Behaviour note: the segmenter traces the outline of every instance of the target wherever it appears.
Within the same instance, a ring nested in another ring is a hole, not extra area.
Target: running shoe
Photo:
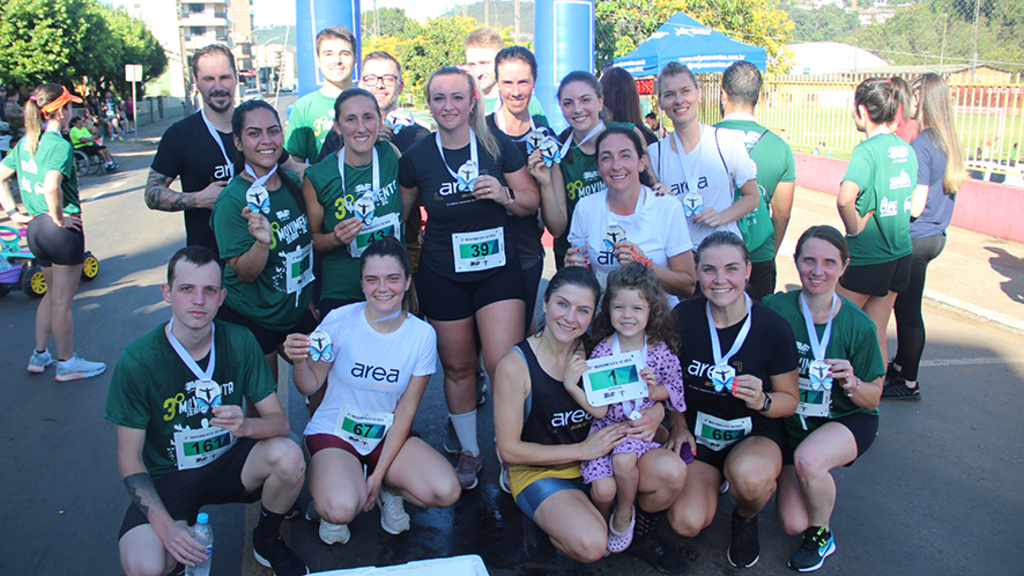
[[[443,447],[446,452],[450,454],[457,455],[462,452],[461,443],[459,440],[450,418],[446,418],[445,425],[445,439],[443,443]]]
[[[835,551],[834,539],[830,531],[823,527],[810,527],[804,533],[801,545],[788,562],[789,568],[802,572],[812,572],[821,568],[826,558]]]
[[[320,538],[326,545],[332,545],[336,543],[345,544],[350,540],[350,528],[345,524],[332,524],[321,518],[318,533]]]
[[[758,517],[746,518],[740,516],[735,508],[731,517],[731,525],[732,533],[731,542],[727,554],[727,558],[732,567],[748,568],[754,565],[759,559]]]
[[[301,506],[297,500],[296,501],[289,510],[289,511],[285,513],[284,518],[286,520],[293,520],[297,518],[302,515],[302,511]],[[309,506],[312,507],[312,504]]]
[[[67,363],[63,362],[58,362],[55,380],[62,382],[92,377],[99,375],[105,371],[106,366],[104,363],[88,361],[79,357],[75,354]]]
[[[630,522],[626,529],[620,532],[614,528],[615,516],[615,512],[613,511],[608,522],[608,529],[609,527],[607,548],[610,553],[620,553],[628,549],[633,539],[636,522],[636,515],[635,506],[631,510],[631,517]]]
[[[631,544],[624,552],[629,555],[645,561],[660,572],[667,575],[674,576],[685,573],[688,568],[688,563],[681,555],[667,546],[656,533],[651,532],[644,534],[635,534]]]
[[[302,576],[310,573],[307,566],[287,545],[281,538],[279,534],[272,539],[258,544],[253,538],[253,551],[255,559],[263,566],[272,568],[274,576]]]
[[[381,512],[380,521],[381,527],[390,534],[397,535],[410,529],[410,517],[404,508],[404,500],[401,496],[392,494],[382,487],[377,500]]]
[[[885,377],[885,383],[892,381],[901,376],[901,371],[895,368],[894,363],[894,358],[890,358],[890,361],[888,362]]]
[[[27,368],[28,372],[37,373],[43,373],[48,366],[54,363],[54,361],[48,350],[44,350],[41,354],[34,349]]]
[[[486,394],[489,388],[487,382],[487,375],[484,369],[478,366],[475,372],[475,379],[477,399],[477,405],[482,407],[486,402]]]
[[[304,517],[306,521],[313,522],[318,522],[320,519],[320,517],[313,504],[314,503],[310,503],[306,510]]]
[[[456,471],[462,490],[470,490],[474,488],[478,485],[478,475],[482,468],[482,464],[483,458],[482,453],[475,456],[468,451],[459,452],[458,463]]]
[[[496,447],[496,453],[501,469],[499,476],[499,486],[502,491],[511,495],[510,470],[511,465],[503,461]]]
[[[724,480],[722,484],[720,485],[719,490],[720,494],[724,494],[728,492],[730,488],[730,485],[728,480]]]
[[[881,398],[889,400],[902,400],[917,401],[921,399],[920,384],[912,388],[908,386],[905,379],[899,376],[895,380],[885,382]]]

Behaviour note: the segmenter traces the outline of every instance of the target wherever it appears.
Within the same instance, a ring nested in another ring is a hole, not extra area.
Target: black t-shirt
[[[531,385],[531,390],[527,400],[526,412],[520,437],[522,441],[546,445],[569,445],[583,442],[589,433],[592,422],[592,416],[577,404],[561,382],[543,370],[527,338],[516,345],[527,364]]]
[[[398,149],[403,154],[417,141],[431,134],[429,130],[421,125],[415,123],[411,125],[404,125],[397,135],[393,135],[391,141]],[[316,162],[318,163],[327,157],[336,153],[341,148],[342,140],[336,131],[331,130],[322,145],[321,150]]]
[[[435,138],[429,137],[416,142],[401,158],[399,166],[399,184],[407,188],[418,187],[421,201],[428,214],[420,262],[441,275],[455,281],[475,281],[487,278],[497,272],[500,268],[476,272],[456,273],[452,245],[452,234],[490,230],[498,227],[505,228],[504,237],[506,264],[519,265],[516,249],[507,230],[506,209],[492,200],[478,200],[469,192],[456,192],[457,181],[449,172],[445,164],[456,172],[470,157],[470,145],[454,150],[445,149],[444,158],[440,155]],[[511,140],[497,129],[491,129],[499,145],[500,159],[492,158],[482,144],[477,143],[480,174],[487,173],[505,185],[504,174],[515,172],[525,166],[525,161]]]
[[[169,178],[180,178],[182,193],[189,193],[201,191],[215,181],[228,181],[231,177],[230,167],[225,161],[224,155],[211,136],[201,116],[200,111],[173,124],[162,136],[151,169]],[[203,207],[184,210],[187,246],[200,245],[209,248],[219,255],[215,237],[209,223],[212,211]],[[241,155],[235,146],[232,134],[218,132],[232,166],[241,161]],[[287,160],[287,152],[282,151],[282,161]]]
[[[544,228],[536,213],[525,216],[508,215],[508,227],[517,249],[521,265],[524,269],[540,261],[545,254],[541,240]],[[525,162],[529,156],[526,145],[526,137],[533,130],[528,130],[519,136],[507,135],[519,151]],[[557,136],[551,128],[542,124],[537,124],[535,129],[545,135],[553,137]],[[487,125],[493,130],[497,128],[493,113],[486,116]]]
[[[753,432],[781,428],[781,420],[766,417],[759,412],[750,410],[743,401],[736,398],[726,389],[716,393],[707,372],[714,364],[706,311],[707,299],[702,296],[680,302],[673,310],[680,347],[680,363],[683,370],[687,408],[686,417],[692,433],[700,411],[725,421],[751,416]],[[764,392],[772,392],[770,377],[798,369],[798,360],[794,334],[789,323],[776,312],[755,301],[751,308],[752,320],[750,330],[742,347],[729,361],[737,375],[750,374],[762,380]],[[742,320],[732,326],[717,330],[723,355],[729,351],[743,324]]]

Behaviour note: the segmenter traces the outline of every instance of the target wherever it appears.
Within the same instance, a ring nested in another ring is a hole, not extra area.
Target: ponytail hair
[[[941,76],[933,73],[927,73],[914,80],[913,85],[919,92],[919,107],[918,114],[921,124],[922,130],[931,132],[932,140],[946,156],[946,168],[943,180],[944,193],[953,194],[960,190],[966,178],[963,146],[958,136],[955,124],[949,88]]]
[[[411,263],[407,251],[395,237],[387,236],[372,243],[365,249],[360,258],[359,271],[361,281],[366,264],[370,257],[392,257],[398,262],[407,278],[412,276]],[[418,299],[414,283],[411,283],[403,298],[402,307],[407,313],[418,315]]]
[[[869,119],[875,124],[882,125],[888,125],[894,121],[899,105],[898,88],[892,80],[885,78],[870,78],[861,82],[856,88],[854,100],[855,107],[864,106],[867,111]]]
[[[61,97],[65,89],[60,84],[44,83],[34,89],[25,104],[24,122],[26,130],[26,145],[30,155],[34,156],[38,148],[38,144],[44,129],[44,125],[57,111],[43,113],[42,108]]]
[[[435,78],[441,76],[456,75],[461,76],[466,80],[473,103],[468,123],[475,133],[477,138],[489,155],[496,161],[500,159],[500,148],[497,140],[491,132],[486,122],[486,108],[482,94],[473,75],[460,68],[452,66],[446,66],[434,72],[430,77],[426,85],[426,98],[429,104],[431,93],[431,85]]]
[[[280,124],[279,116],[275,108],[263,100],[249,100],[235,107],[232,117],[232,132],[235,139],[241,142],[246,116],[251,112],[258,109],[263,109],[272,113],[276,121]],[[305,201],[299,184],[284,174],[281,158],[278,157],[278,173],[282,182],[297,203],[302,214],[306,212]],[[244,152],[240,151],[240,155],[234,166],[234,172],[237,176],[243,173],[245,164]]]

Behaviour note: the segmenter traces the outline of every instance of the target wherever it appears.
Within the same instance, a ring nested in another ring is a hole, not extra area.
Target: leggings
[[[943,233],[922,238],[912,239],[913,248],[909,283],[906,289],[898,294],[894,305],[897,333],[897,351],[893,362],[901,367],[901,375],[905,380],[917,381],[919,366],[925,345],[925,326],[922,313],[922,302],[928,264],[942,252],[947,237]]]

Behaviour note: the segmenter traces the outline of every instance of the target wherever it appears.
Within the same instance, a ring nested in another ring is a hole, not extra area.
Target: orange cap
[[[41,107],[41,112],[48,114],[60,109],[69,102],[82,103],[82,99],[72,94],[64,87],[62,87],[63,92],[58,98]]]

